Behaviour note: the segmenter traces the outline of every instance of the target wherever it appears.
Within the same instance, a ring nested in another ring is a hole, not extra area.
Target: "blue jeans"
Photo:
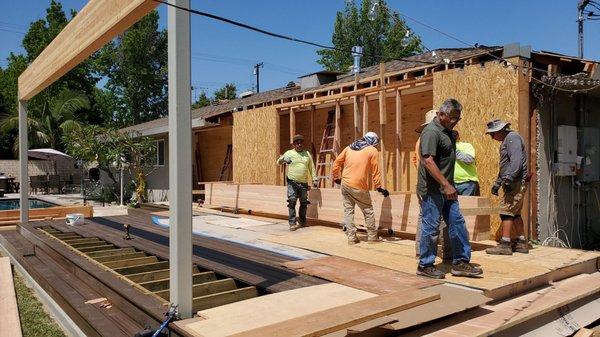
[[[440,194],[434,195],[429,194],[422,197],[421,208],[422,216],[420,249],[419,266],[425,267],[434,265],[437,252],[437,239],[439,236],[439,230],[440,218],[442,216],[448,227],[453,259],[453,264],[457,264],[461,262],[469,262],[471,257],[471,250],[464,218],[460,212],[458,200],[446,200],[444,196]]]
[[[296,204],[299,198],[300,203],[299,210],[299,217],[298,222],[303,225],[306,224],[306,217],[308,201],[308,183],[302,183],[287,179],[287,194],[288,208],[289,214],[288,218],[290,226],[295,225],[297,220],[296,217]]]
[[[477,182],[473,181],[466,181],[466,182],[454,184],[457,191],[458,195],[469,196],[478,196],[479,194],[479,185]]]

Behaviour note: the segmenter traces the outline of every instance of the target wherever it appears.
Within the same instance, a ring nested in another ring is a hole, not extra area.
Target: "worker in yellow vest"
[[[479,183],[475,158],[475,150],[472,144],[461,141],[458,131],[455,131],[456,141],[456,159],[454,173],[454,179],[455,185],[458,195],[471,196],[479,196]]]

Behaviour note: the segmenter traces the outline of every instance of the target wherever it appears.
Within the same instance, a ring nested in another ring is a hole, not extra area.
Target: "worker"
[[[454,171],[454,179],[455,185],[458,195],[471,196],[479,196],[479,187],[476,163],[475,160],[475,150],[472,144],[465,142],[461,142],[459,131],[454,131],[456,138],[456,161]]]
[[[512,255],[513,251],[527,254],[529,250],[527,241],[524,235],[524,225],[521,215],[521,211],[523,204],[523,200],[530,176],[528,175],[527,156],[523,139],[517,132],[510,129],[510,123],[496,119],[487,123],[487,128],[486,133],[490,135],[494,140],[501,142],[500,149],[499,172],[498,176],[491,189],[492,194],[498,196],[501,187],[503,191],[502,200],[500,208],[500,216],[502,223],[502,236],[500,241],[497,246],[486,249],[486,254],[497,255]],[[511,243],[511,231],[513,227],[518,237],[514,246]]]
[[[460,212],[456,190],[454,186],[455,146],[455,140],[452,131],[461,118],[462,106],[456,99],[446,99],[438,110],[436,117],[424,128],[420,138],[420,145],[419,152],[422,159],[418,175],[417,192],[421,198],[421,210],[422,218],[420,252],[417,274],[432,278],[440,279],[445,277],[445,273],[434,266],[435,259],[437,254],[437,238],[439,234],[440,216],[444,219],[448,227],[453,256],[451,271],[452,275],[459,276],[477,277],[484,273],[482,269],[470,263],[471,255],[471,250],[464,218]]]
[[[440,230],[442,233],[442,242],[441,244],[443,248],[443,260],[452,260],[452,255],[450,242],[448,232],[448,228],[442,220],[440,223]],[[436,108],[428,111],[425,115],[425,122],[415,129],[415,133],[416,131],[419,135],[427,125],[436,117],[437,112]],[[421,230],[422,214],[419,212],[419,216],[416,229],[415,242],[415,249],[417,259],[420,255],[420,240]],[[415,152],[412,160],[417,172],[420,164],[421,158],[418,158],[419,154],[420,138],[418,138],[415,145]],[[419,200],[419,208],[421,202],[418,193],[417,197]],[[435,238],[433,239],[436,241],[439,239]]]
[[[344,215],[343,225],[345,226],[349,246],[360,242],[356,234],[357,230],[354,224],[354,213],[355,205],[359,206],[363,213],[367,230],[367,242],[374,243],[381,241],[378,235],[378,227],[375,222],[374,212],[371,197],[369,193],[369,175],[371,175],[373,187],[385,197],[389,197],[389,192],[382,187],[379,167],[378,163],[379,161],[378,150],[374,147],[379,144],[379,138],[375,132],[367,132],[363,138],[357,140],[344,149],[337,157],[334,162],[332,170],[334,182],[341,185],[341,192],[343,197]]]
[[[304,137],[301,135],[294,135],[292,144],[293,148],[285,152],[277,161],[278,165],[288,164],[288,170],[286,179],[287,183],[288,218],[290,231],[294,231],[301,227],[306,226],[306,217],[308,201],[308,192],[310,188],[309,182],[314,186],[317,184],[314,162],[310,153],[304,149]],[[298,200],[300,201],[298,222],[296,216],[296,204]]]

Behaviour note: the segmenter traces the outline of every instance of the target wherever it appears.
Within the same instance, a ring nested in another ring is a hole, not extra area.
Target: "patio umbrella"
[[[40,149],[34,149],[28,150],[28,156],[29,158],[46,160],[53,161],[54,166],[55,174],[57,173],[56,164],[56,160],[62,158],[69,158],[74,159],[70,156],[60,151],[54,149],[48,148],[42,148]]]

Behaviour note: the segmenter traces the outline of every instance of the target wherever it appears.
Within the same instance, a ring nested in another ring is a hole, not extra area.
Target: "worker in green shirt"
[[[278,165],[288,164],[287,181],[287,196],[289,216],[288,218],[290,231],[294,231],[301,227],[306,226],[306,215],[308,202],[308,192],[310,189],[309,182],[316,186],[317,179],[316,179],[314,162],[309,152],[303,149],[304,143],[304,137],[301,135],[294,135],[292,144],[293,149],[286,151],[277,161]],[[299,218],[297,224],[296,211],[296,204],[299,198],[300,201],[299,212]]]
[[[454,131],[457,140],[456,145],[456,159],[454,173],[454,177],[455,187],[459,195],[472,196],[479,196],[479,187],[477,171],[475,159],[475,148],[469,143],[460,141],[460,137],[458,131]]]

